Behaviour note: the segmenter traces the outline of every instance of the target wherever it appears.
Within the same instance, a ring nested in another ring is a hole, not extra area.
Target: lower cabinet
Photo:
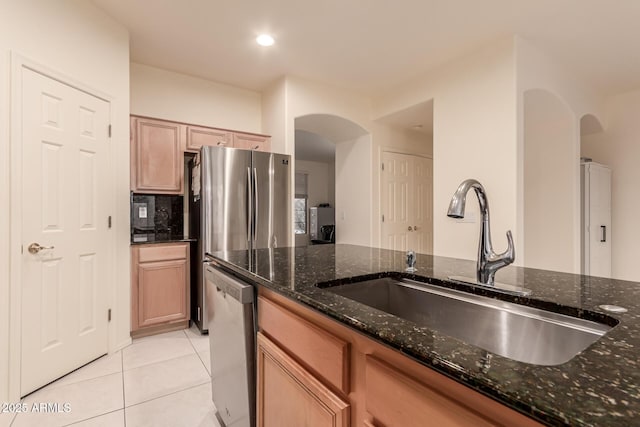
[[[258,427],[298,427],[343,426],[366,427],[451,427],[500,426],[541,427],[538,422],[507,407],[341,324],[308,308],[264,288],[260,288],[258,302],[258,386],[257,403]]]
[[[153,244],[132,246],[132,291],[131,295],[132,309],[131,327],[133,336],[147,335],[152,333],[188,327],[189,317],[189,248],[188,243],[174,243],[170,244]]]
[[[350,406],[275,344],[262,334],[258,332],[257,363],[257,427],[348,427],[350,423]]]

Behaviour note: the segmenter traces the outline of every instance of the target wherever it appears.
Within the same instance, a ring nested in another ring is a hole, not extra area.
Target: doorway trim
[[[78,90],[98,98],[109,103],[109,122],[113,116],[113,97],[103,92],[74,79],[65,74],[41,64],[15,51],[11,51],[10,64],[10,137],[10,182],[9,197],[10,203],[9,268],[10,272],[9,287],[9,309],[8,366],[9,370],[8,387],[8,401],[18,402],[20,398],[21,352],[22,345],[21,340],[22,253],[22,215],[23,211],[22,178],[23,174],[22,163],[22,69],[26,68]],[[111,255],[108,270],[107,284],[109,288],[109,306],[114,307],[116,289],[114,278],[114,269],[117,226],[111,228],[106,246]],[[108,197],[110,209],[114,218],[116,205],[114,184],[115,180],[114,168],[110,168],[108,179],[111,184]],[[115,322],[108,322],[108,352],[113,352],[115,345]],[[110,136],[109,160],[112,165],[116,164],[116,150],[113,146]]]

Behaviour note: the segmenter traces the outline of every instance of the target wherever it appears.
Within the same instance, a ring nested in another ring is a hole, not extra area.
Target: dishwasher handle
[[[231,276],[217,269],[210,265],[205,265],[205,280],[212,283],[217,289],[217,290],[222,292],[243,304],[252,304],[254,301],[254,287]]]

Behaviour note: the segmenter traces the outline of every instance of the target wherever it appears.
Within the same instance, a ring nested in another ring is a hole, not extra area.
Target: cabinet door
[[[233,146],[232,136],[230,132],[223,130],[211,128],[195,126],[187,126],[186,135],[186,151],[195,152],[199,152],[202,146],[225,146],[229,147]]]
[[[270,150],[270,137],[262,135],[249,134],[241,133],[233,133],[233,143],[235,148],[248,149],[269,152]]]
[[[131,159],[132,178],[131,187],[132,191],[140,193],[183,194],[183,175],[184,165],[182,145],[184,126],[177,123],[141,118],[132,118],[133,125]]]
[[[369,414],[375,418],[375,425],[390,427],[412,427],[435,426],[444,427],[489,426],[496,425],[482,417],[471,409],[445,397],[436,390],[425,385],[371,356],[366,357],[366,385],[365,389],[366,409]]]
[[[273,343],[262,334],[258,333],[257,366],[257,427],[349,427],[350,408],[348,404],[332,392]]]
[[[173,321],[188,320],[187,304],[188,300],[187,278],[188,264],[186,259],[144,262],[137,265],[136,276],[135,299],[134,316],[132,330]]]

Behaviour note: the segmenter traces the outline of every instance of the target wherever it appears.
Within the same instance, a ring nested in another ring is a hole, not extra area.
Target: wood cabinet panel
[[[179,194],[183,192],[184,184],[183,180],[184,169],[183,152],[184,126],[177,123],[136,117],[132,117],[131,154],[131,190],[138,193]]]
[[[422,427],[428,425],[436,425],[440,427],[487,426],[495,425],[459,403],[449,400],[441,394],[371,356],[366,357],[366,410],[378,421],[386,427]]]
[[[397,393],[386,386],[375,391],[369,389],[375,388],[368,360],[372,358],[384,364],[402,377],[418,385],[419,393],[414,393],[412,386],[402,386],[407,393],[400,396],[423,393],[423,388],[428,389],[428,396],[433,396],[435,402],[442,402],[451,412],[464,411],[474,414],[486,425],[529,427],[542,427],[540,423],[440,373],[409,358],[401,353],[370,338],[330,318],[265,288],[259,287],[260,298],[269,301],[296,318],[299,318],[349,345],[349,390],[348,401],[350,405],[351,423],[355,426],[391,427],[402,423],[386,425],[385,420],[378,418],[379,414],[373,406],[385,407],[387,403],[374,403],[378,392],[378,402],[391,398],[398,398]],[[292,341],[300,340],[299,336],[289,333],[279,339],[286,340],[280,346],[287,351]],[[405,426],[418,425],[423,426],[440,425],[435,422],[430,421],[425,424],[410,423]],[[321,353],[326,350],[317,347],[316,352]],[[278,325],[271,324],[269,331]],[[262,328],[261,319],[259,315],[259,327]],[[373,397],[369,396],[370,390]]]
[[[349,344],[265,298],[259,297],[258,302],[258,319],[261,331],[267,334],[287,350],[309,370],[318,377],[324,379],[338,390],[346,394],[349,394]]]
[[[251,134],[242,133],[234,132],[233,135],[233,145],[235,148],[246,149],[269,152],[271,143],[270,142],[270,136]]]
[[[139,297],[138,318],[138,327],[144,327],[176,320],[184,320],[187,316],[186,291],[186,260],[174,260],[172,261],[158,261],[141,263],[138,268]]]
[[[188,324],[190,291],[189,280],[189,251],[187,242],[186,243],[168,244],[140,245],[132,247],[132,289],[131,296],[132,310],[131,324],[132,332],[144,330],[156,332],[164,332],[160,326],[165,325],[171,327],[178,323]]]
[[[156,261],[164,261],[178,259],[187,259],[188,248],[186,244],[181,244],[177,245],[159,245],[139,246],[139,262],[142,263]]]
[[[199,152],[202,146],[223,146],[230,147],[234,146],[232,133],[228,131],[219,129],[188,125],[186,132],[186,151],[193,152]]]
[[[349,404],[344,401],[334,394],[312,375],[262,334],[258,333],[257,366],[257,427],[346,427],[350,426],[349,415]]]

